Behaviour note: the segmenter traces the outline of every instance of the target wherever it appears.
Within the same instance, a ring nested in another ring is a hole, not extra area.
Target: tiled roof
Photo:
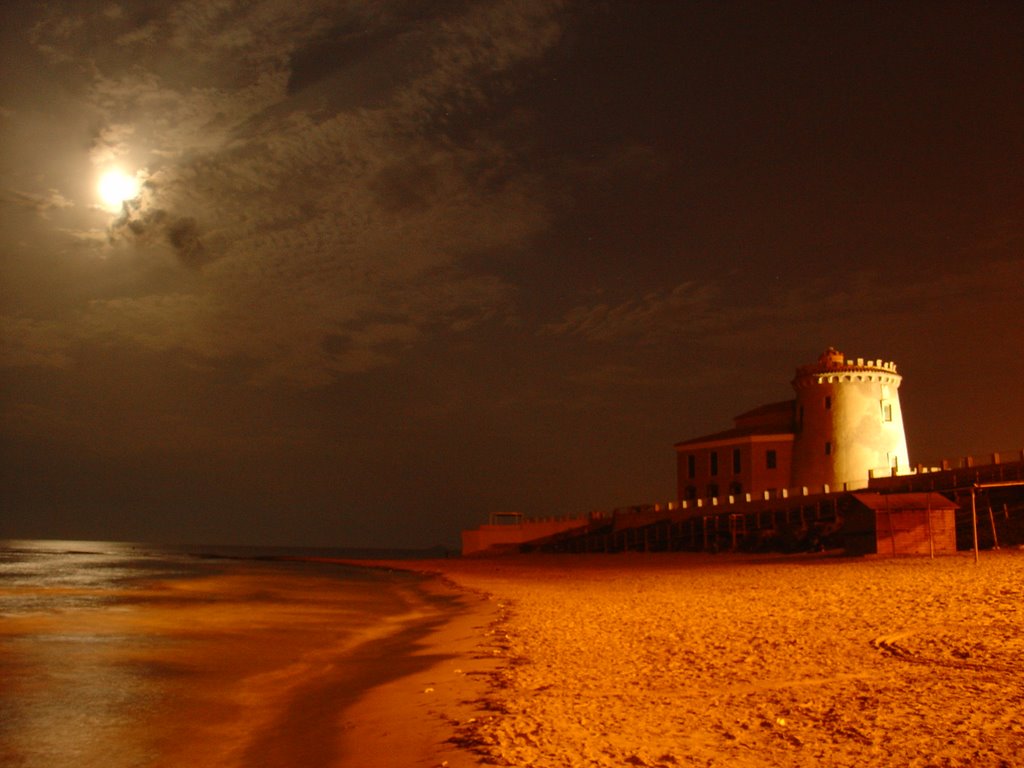
[[[735,426],[731,429],[686,440],[675,444],[676,447],[716,442],[739,440],[749,437],[772,435],[793,435],[792,417],[794,406],[794,400],[788,400],[763,405],[734,417]]]
[[[748,437],[777,435],[782,436],[793,436],[793,431],[771,426],[757,426],[759,427],[735,428],[683,441],[675,444],[675,448],[706,443],[739,440]]]

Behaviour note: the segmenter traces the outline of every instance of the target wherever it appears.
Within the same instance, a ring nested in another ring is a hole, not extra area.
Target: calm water
[[[459,610],[458,598],[432,592],[420,578],[333,564],[259,559],[285,552],[240,550],[192,551],[120,543],[0,541],[0,765],[7,767],[104,766],[324,766],[344,764],[343,722],[363,689],[414,670],[421,664],[412,654],[415,641]]]

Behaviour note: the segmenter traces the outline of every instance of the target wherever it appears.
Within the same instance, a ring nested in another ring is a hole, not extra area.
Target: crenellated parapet
[[[844,355],[831,346],[814,363],[798,367],[792,385],[797,388],[818,384],[871,382],[889,383],[899,386],[903,378],[897,372],[896,362],[879,359],[846,359]]]

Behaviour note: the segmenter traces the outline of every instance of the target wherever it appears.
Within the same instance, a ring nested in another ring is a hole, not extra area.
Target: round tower
[[[792,384],[796,392],[795,433],[793,448],[793,486],[819,487],[827,483],[832,490],[866,488],[872,470],[876,475],[908,472],[910,467],[898,391],[902,378],[896,371],[896,363],[861,359],[847,360],[841,352],[830,346],[815,363],[798,368]]]

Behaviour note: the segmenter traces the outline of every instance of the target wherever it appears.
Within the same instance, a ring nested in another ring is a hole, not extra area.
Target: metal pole
[[[895,532],[893,524],[892,513],[889,504],[889,500],[888,496],[885,496],[886,504],[886,509],[888,521],[891,542],[892,554],[894,558],[897,556],[897,550]]]
[[[935,555],[934,548],[934,543],[932,523],[931,497],[930,492],[928,496],[927,513],[927,526],[929,541],[930,558],[934,559]]]
[[[990,500],[988,504],[988,509],[990,521],[993,537],[994,542],[993,547],[995,550],[999,550],[998,538],[996,526],[994,519],[994,515],[993,511]]]
[[[973,538],[974,553],[975,563],[978,563],[979,559],[978,536],[977,516],[976,505],[976,486],[972,484],[971,491],[971,499]]]

